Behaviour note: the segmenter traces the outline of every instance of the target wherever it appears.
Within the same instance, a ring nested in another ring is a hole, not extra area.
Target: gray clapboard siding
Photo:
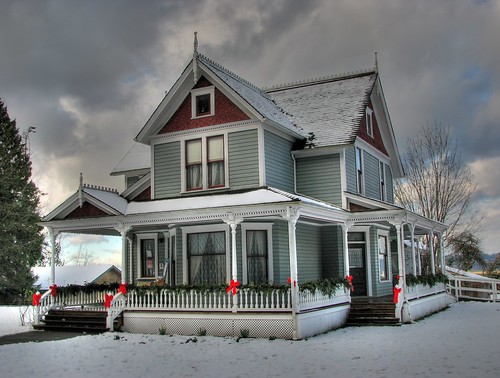
[[[256,129],[237,132],[228,134],[229,176],[229,184],[232,189],[239,189],[249,187],[255,187],[259,186],[259,167],[258,144],[258,131]]]
[[[355,149],[353,145],[345,149],[345,161],[346,181],[347,191],[354,193],[358,192],[357,191],[356,167],[355,154]]]
[[[297,266],[299,278],[299,282],[304,282],[317,280],[322,278],[322,261],[321,248],[320,227],[301,223],[298,223],[296,228],[297,258]]]
[[[332,203],[338,206],[342,206],[341,185],[340,158],[338,154],[330,155],[301,158],[296,159],[297,188],[297,192],[320,200]]]
[[[264,133],[265,139],[265,157],[266,179],[266,185],[272,187],[293,193],[294,189],[294,176],[293,161],[290,153],[293,147],[293,143],[266,130]]]
[[[375,157],[366,151],[363,151],[363,161],[365,196],[379,200],[380,200],[380,187],[379,164],[379,160]]]
[[[171,142],[169,143],[159,144],[154,146],[154,155],[153,159],[154,169],[154,195],[156,199],[169,197],[179,195],[181,188],[181,165],[180,142]]]
[[[275,221],[273,225],[273,266],[274,282],[278,284],[286,284],[288,279],[290,276],[290,259],[289,254],[288,231],[288,222],[284,221]]]
[[[372,294],[375,296],[384,296],[392,294],[392,280],[380,281],[379,263],[378,250],[378,244],[377,227],[371,227],[369,235],[370,241],[370,266],[372,278]],[[390,256],[388,262],[390,265]]]
[[[336,225],[331,225],[333,226],[321,227],[321,242],[322,264],[322,272],[323,278],[333,278],[344,277],[343,256],[343,236],[341,227]]]

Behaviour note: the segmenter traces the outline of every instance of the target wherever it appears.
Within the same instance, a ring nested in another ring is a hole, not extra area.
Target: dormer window
[[[192,118],[199,118],[214,115],[215,113],[215,107],[214,87],[206,87],[198,89],[191,90],[192,100]]]
[[[368,135],[373,138],[373,112],[368,106],[366,109],[366,130]]]

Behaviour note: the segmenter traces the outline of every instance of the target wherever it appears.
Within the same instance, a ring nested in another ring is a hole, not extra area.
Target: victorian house
[[[60,233],[79,233],[122,236],[122,284],[129,284],[128,291],[115,293],[108,303],[108,329],[119,316],[122,329],[131,332],[157,332],[160,327],[169,333],[194,334],[201,329],[213,335],[238,335],[241,330],[248,330],[250,336],[265,337],[303,338],[343,326],[355,302],[388,302],[392,304],[390,317],[399,323],[420,317],[448,306],[444,283],[433,286],[406,284],[406,277],[441,273],[444,263],[439,242],[422,247],[419,239],[441,240],[447,226],[408,211],[394,204],[394,179],[404,175],[395,136],[377,68],[285,84],[261,89],[198,52],[196,40],[193,58],[156,108],[134,140],[134,145],[110,174],[123,177],[124,188],[121,192],[82,183],[73,195],[44,217],[42,224],[53,238]],[[62,306],[62,299],[47,296],[40,306],[40,318],[54,306]],[[422,261],[426,255],[431,264],[428,273],[422,270]],[[58,284],[55,272],[51,284]]]

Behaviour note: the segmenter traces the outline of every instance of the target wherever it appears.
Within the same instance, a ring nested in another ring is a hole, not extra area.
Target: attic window
[[[214,101],[214,86],[197,89],[191,91],[192,97],[192,119],[197,118],[214,115],[215,106]]]
[[[373,138],[373,112],[368,106],[366,109],[366,130],[368,135]]]

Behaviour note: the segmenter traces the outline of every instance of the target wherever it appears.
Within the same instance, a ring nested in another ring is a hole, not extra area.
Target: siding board
[[[264,133],[265,141],[265,152],[266,160],[265,164],[266,170],[266,185],[279,189],[293,193],[294,191],[294,176],[293,161],[290,153],[293,147],[293,143],[274,134],[266,130]]]
[[[229,182],[231,189],[239,189],[259,186],[259,167],[258,144],[258,131],[256,129],[237,132],[228,134],[229,176]]]
[[[171,142],[154,146],[154,154],[153,158],[154,170],[154,194],[156,199],[174,196],[179,194],[181,190],[181,167],[180,142]]]

